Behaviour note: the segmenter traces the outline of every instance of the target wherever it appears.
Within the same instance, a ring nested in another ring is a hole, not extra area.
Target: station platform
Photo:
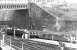
[[[60,45],[58,41],[49,40],[39,39],[30,39],[30,40],[42,42],[55,45]],[[77,42],[76,44],[64,42],[61,42],[66,46],[64,47],[73,48],[77,49]]]

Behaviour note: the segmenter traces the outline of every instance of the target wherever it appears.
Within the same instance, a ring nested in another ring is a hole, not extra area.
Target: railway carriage
[[[6,34],[13,37],[18,38],[28,39],[28,36],[29,32],[25,29],[17,29],[9,28],[11,29],[7,29]],[[26,30],[26,31],[25,32],[25,30]]]
[[[36,30],[29,30],[30,34],[30,38],[40,38],[40,32],[42,31]]]

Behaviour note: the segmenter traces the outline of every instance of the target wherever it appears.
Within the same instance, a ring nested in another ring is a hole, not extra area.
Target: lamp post
[[[1,42],[1,46],[3,46],[5,42],[5,35],[6,29],[6,25],[3,25],[3,28],[1,28],[2,39]]]
[[[3,34],[3,46],[4,44],[4,39],[5,41],[4,37],[5,39],[5,34]]]
[[[5,45],[4,44],[5,36],[5,32],[3,31],[0,33],[2,33],[2,37],[1,46]],[[5,29],[5,25],[3,29],[4,30]]]
[[[1,46],[4,46],[5,34],[2,34],[2,37]]]
[[[10,38],[10,50],[12,50],[11,41],[11,35]]]
[[[14,37],[16,40],[15,31],[15,26],[14,29]]]
[[[23,41],[22,44],[22,50],[24,50],[23,47]]]

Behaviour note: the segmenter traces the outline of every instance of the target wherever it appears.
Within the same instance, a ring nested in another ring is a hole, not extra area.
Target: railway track
[[[23,44],[23,49],[26,50],[30,50],[28,49],[33,50],[60,50],[57,46],[51,45],[48,46],[48,45],[49,44],[45,45],[42,43],[32,41],[28,40],[20,40],[12,39],[11,44],[21,49],[22,47],[22,42]],[[10,42],[8,38],[6,41],[5,39],[5,44],[6,42],[9,46],[10,44]]]

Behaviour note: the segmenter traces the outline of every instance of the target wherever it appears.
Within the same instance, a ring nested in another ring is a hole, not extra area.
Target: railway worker
[[[25,33],[23,35],[24,39],[28,39],[29,37],[29,33],[30,33],[26,28],[24,31]]]
[[[22,35],[22,39],[28,39],[28,34],[27,33],[23,33]]]

